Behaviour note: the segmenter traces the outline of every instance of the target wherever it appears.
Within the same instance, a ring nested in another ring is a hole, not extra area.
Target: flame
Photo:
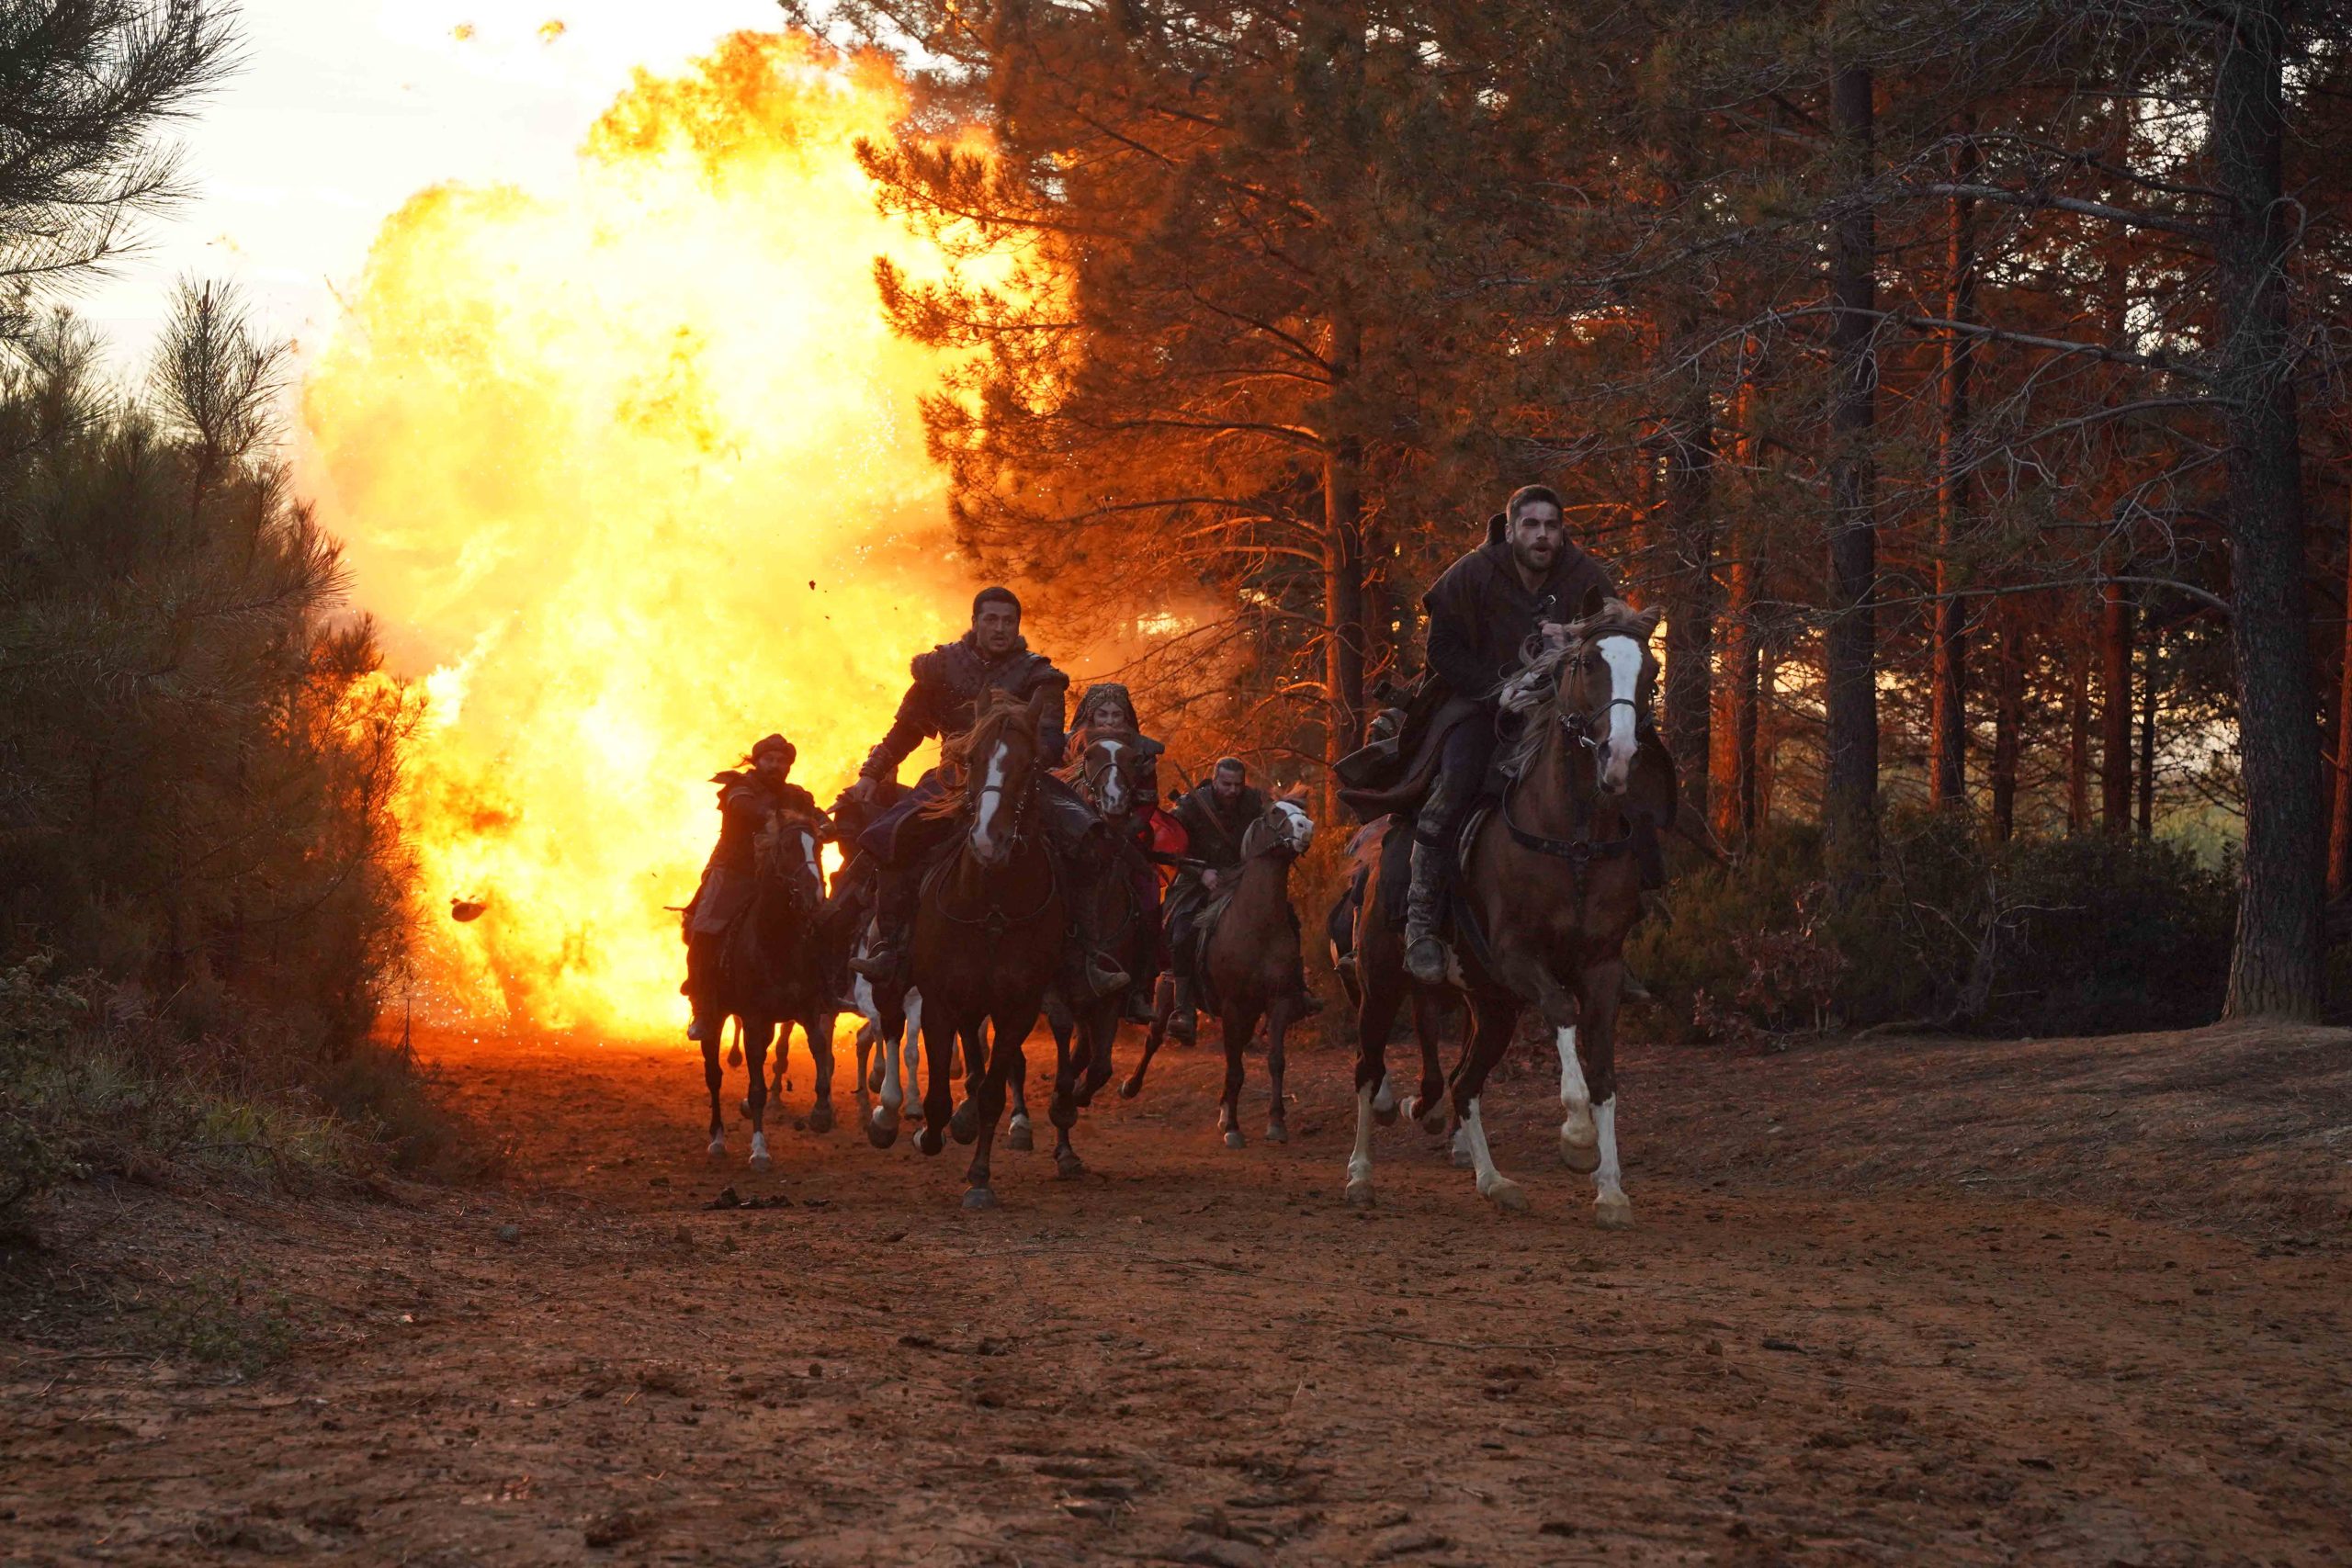
[[[675,78],[640,73],[585,138],[571,188],[554,192],[447,185],[420,193],[385,223],[339,331],[303,389],[307,482],[348,548],[359,601],[380,619],[396,664],[423,675],[428,707],[401,812],[420,855],[424,996],[477,1020],[673,1033],[684,1022],[678,919],[718,826],[710,776],[775,728],[800,747],[795,778],[828,800],[888,723],[912,653],[954,633],[970,588],[946,547],[941,476],[924,456],[917,398],[940,383],[940,359],[893,336],[878,313],[871,265],[883,254],[918,276],[937,276],[942,259],[877,214],[854,142],[886,133],[907,109],[902,85],[882,62],[842,59],[799,37],[740,34]],[[470,924],[447,918],[455,902],[487,906]]]

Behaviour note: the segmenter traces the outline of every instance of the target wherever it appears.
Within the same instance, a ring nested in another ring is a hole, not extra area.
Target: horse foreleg
[[[1468,1056],[1453,1087],[1453,1100],[1463,1123],[1463,1135],[1472,1160],[1478,1192],[1503,1210],[1516,1212],[1527,1207],[1522,1189],[1497,1170],[1484,1131],[1481,1106],[1482,1089],[1491,1069],[1508,1046],[1517,1018],[1517,1003],[1509,999],[1479,998],[1475,1007],[1476,1025]]]
[[[963,1205],[968,1209],[989,1209],[998,1205],[990,1182],[990,1161],[996,1124],[1005,1107],[1007,1077],[1020,1054],[1021,1043],[1036,1020],[1034,1009],[1026,1019],[1012,1021],[1001,1015],[993,1019],[987,1067],[976,1090],[979,1123],[978,1137],[967,1176],[967,1188]],[[1008,1027],[1016,1021],[1018,1028]]]
[[[938,1155],[944,1146],[944,1134],[954,1111],[951,1084],[952,1065],[957,1043],[956,1025],[933,1010],[927,1010],[921,1022],[927,1070],[927,1086],[923,1105],[925,1126],[917,1138],[917,1147],[927,1156]]]
[[[1426,987],[1412,987],[1411,1005],[1416,1036],[1421,1057],[1421,1076],[1418,1092],[1405,1102],[1405,1114],[1418,1121],[1427,1134],[1443,1134],[1447,1122],[1438,1001]]]
[[[1069,1032],[1057,1026],[1055,1031],[1057,1053],[1053,1097],[1049,1105],[1049,1118],[1057,1132],[1054,1154],[1057,1176],[1071,1179],[1083,1174],[1084,1168],[1071,1144],[1070,1134],[1078,1114],[1077,1084],[1083,1051],[1072,1051],[1070,1042],[1074,1036],[1081,1044],[1094,1031],[1094,1014],[1101,1010],[1099,1005],[1071,1021]]]
[[[832,1084],[835,1069],[832,1037],[834,1015],[824,1010],[801,1020],[801,1025],[811,1057],[814,1076],[814,1101],[807,1122],[810,1131],[820,1134],[831,1131],[835,1123],[832,1103]]]
[[[1595,1220],[1602,1228],[1623,1229],[1633,1226],[1632,1205],[1623,1190],[1616,1132],[1616,1078],[1614,1056],[1614,1029],[1623,979],[1622,959],[1611,959],[1587,966],[1582,977],[1585,1023],[1574,1053],[1589,1079],[1589,1091],[1593,1102],[1595,1159],[1591,1167],[1596,1189]]]
[[[1269,1013],[1268,1025],[1269,1033],[1267,1061],[1270,1081],[1270,1104],[1266,1136],[1269,1143],[1284,1144],[1288,1142],[1284,1084],[1285,1066],[1285,1038],[1290,1021],[1285,1006],[1278,1004]]]
[[[1155,991],[1153,1017],[1147,1032],[1142,1054],[1134,1071],[1121,1085],[1120,1093],[1123,1099],[1136,1099],[1143,1087],[1150,1063],[1166,1038],[1169,1022],[1173,1010],[1173,981],[1164,975]]]
[[[746,1021],[744,1032],[749,1082],[746,1114],[752,1128],[750,1168],[756,1172],[766,1172],[772,1166],[764,1133],[764,1111],[767,1102],[766,1055],[777,1026],[764,1020]]]
[[[1219,1123],[1227,1147],[1239,1149],[1247,1144],[1239,1124],[1238,1100],[1245,1075],[1245,1050],[1255,1031],[1260,1016],[1254,1010],[1226,1012],[1220,1021],[1221,1040],[1227,1061],[1220,1104]]]
[[[1007,1074],[1007,1085],[1011,1112],[1007,1125],[1006,1140],[1008,1147],[1019,1152],[1028,1152],[1034,1149],[1033,1125],[1026,1103],[1025,1088],[1027,1065],[1024,1047],[1017,1045],[1012,1048]]]
[[[707,1156],[714,1162],[724,1158],[725,1153],[725,1128],[721,1105],[724,1077],[720,1042],[716,1038],[708,1038],[701,1042],[710,1108]]]

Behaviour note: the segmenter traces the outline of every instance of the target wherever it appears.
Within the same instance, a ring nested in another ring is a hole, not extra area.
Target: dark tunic
[[[1213,782],[1204,782],[1183,795],[1175,806],[1174,816],[1188,834],[1188,853],[1222,873],[1238,866],[1242,862],[1241,842],[1245,831],[1267,810],[1263,795],[1254,787],[1245,785],[1230,808],[1222,807],[1215,797]]]
[[[1484,703],[1492,696],[1504,679],[1521,667],[1522,647],[1544,622],[1566,622],[1581,616],[1589,592],[1596,589],[1605,597],[1617,597],[1616,582],[1605,567],[1567,541],[1542,585],[1531,593],[1521,582],[1504,536],[1504,519],[1499,513],[1488,522],[1487,543],[1461,558],[1430,587],[1423,602],[1429,619],[1427,667],[1452,694]]]
[[[1064,749],[1063,726],[1069,678],[1020,639],[1002,658],[991,660],[984,656],[969,635],[915,657],[910,665],[912,680],[888,731],[872,750],[860,771],[862,776],[891,780],[900,763],[926,739],[962,733],[971,728],[981,694],[993,688],[1026,702],[1041,688],[1053,692],[1040,727],[1041,756],[1057,758]]]

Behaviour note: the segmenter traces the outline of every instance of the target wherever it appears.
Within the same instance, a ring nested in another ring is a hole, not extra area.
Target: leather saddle
[[[1364,746],[1332,765],[1340,784],[1338,798],[1365,822],[1385,814],[1410,812],[1426,795],[1441,765],[1445,739],[1461,723],[1481,720],[1485,712],[1478,702],[1442,692],[1432,684],[1418,694],[1398,734]]]

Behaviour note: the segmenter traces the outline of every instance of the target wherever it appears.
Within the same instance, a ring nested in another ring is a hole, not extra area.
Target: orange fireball
[[[940,382],[939,356],[892,335],[875,299],[874,258],[934,276],[941,259],[878,214],[853,150],[858,138],[885,136],[906,109],[903,88],[882,62],[843,60],[798,37],[733,36],[682,79],[640,75],[587,136],[570,187],[556,192],[450,185],[420,193],[385,224],[335,337],[303,389],[306,479],[348,548],[359,601],[380,619],[396,662],[423,675],[430,706],[402,812],[420,852],[427,908],[497,888],[497,919],[421,922],[426,979],[446,1009],[474,1018],[671,1033],[684,1023],[676,919],[717,826],[708,776],[772,728],[798,743],[797,778],[827,797],[887,725],[914,652],[956,631],[970,585],[944,533],[943,477],[925,457],[917,399]]]

